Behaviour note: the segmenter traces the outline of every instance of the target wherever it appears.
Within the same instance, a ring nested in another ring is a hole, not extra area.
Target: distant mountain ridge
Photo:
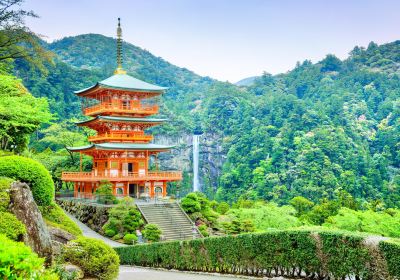
[[[236,82],[235,85],[240,86],[249,86],[255,83],[253,82],[260,76],[251,76],[253,77],[249,77],[239,80],[241,81]]]

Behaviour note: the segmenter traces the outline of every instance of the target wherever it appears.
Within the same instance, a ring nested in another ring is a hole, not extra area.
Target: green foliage
[[[119,266],[119,257],[112,248],[100,240],[81,236],[74,240],[69,242],[65,247],[63,254],[63,259],[82,268],[86,277],[95,277],[101,280],[113,280],[118,276]]]
[[[27,146],[30,134],[36,130],[40,124],[49,122],[51,117],[46,99],[42,98],[36,98],[31,95],[21,83],[18,79],[10,75],[0,75],[0,149],[20,152]]]
[[[8,191],[13,180],[9,178],[4,177],[0,177],[0,212],[7,211],[9,206],[10,201],[10,197]]]
[[[335,279],[343,278],[348,275],[357,275],[362,279],[367,279],[373,272],[368,268],[366,264],[371,263],[372,257],[367,247],[363,245],[364,237],[353,235],[346,235],[334,232],[321,232],[319,235],[322,242],[322,253],[328,257],[326,269],[331,272]]]
[[[143,236],[147,241],[151,242],[155,242],[159,241],[161,236],[162,232],[156,224],[147,224],[144,228],[143,232]]]
[[[228,217],[232,217],[233,219],[238,225],[233,227],[238,234],[237,230],[244,227],[243,223],[246,221],[250,221],[254,226],[255,231],[264,231],[272,229],[285,229],[297,227],[301,226],[303,224],[295,215],[295,210],[290,206],[284,206],[280,207],[273,203],[257,203],[251,208],[246,208],[232,209],[227,213]]]
[[[291,278],[302,276],[308,279],[330,278],[341,279],[352,277],[366,279],[374,274],[376,268],[372,265],[374,261],[364,241],[364,237],[344,232],[321,232],[302,230],[283,230],[254,234],[246,234],[234,236],[216,237],[180,242],[158,243],[140,246],[119,247],[115,249],[120,256],[122,264],[156,267],[182,270],[241,274],[268,277],[285,276]],[[383,252],[388,263],[391,276],[398,276],[398,268],[399,244],[392,243],[393,248],[381,243],[380,246],[387,246]]]
[[[47,206],[43,206],[39,207],[43,217],[46,223],[51,226],[63,229],[72,234],[76,236],[78,236],[82,234],[82,232],[80,228],[67,216],[60,206],[59,206],[54,202]]]
[[[292,205],[296,211],[296,216],[300,216],[304,214],[310,210],[314,205],[314,203],[304,197],[298,196],[290,200],[290,205]]]
[[[382,241],[379,243],[379,247],[383,254],[387,264],[390,275],[395,276],[393,277],[399,278],[400,276],[400,242],[397,240],[390,240],[388,241]]]
[[[400,210],[392,210],[392,213],[390,214],[383,212],[374,212],[370,210],[366,211],[357,211],[346,208],[341,208],[337,215],[329,217],[323,225],[328,227],[352,231],[366,232],[373,233],[385,236],[394,237],[400,237]]]
[[[125,244],[129,244],[131,245],[138,240],[138,237],[134,234],[126,234],[123,239]]]
[[[0,234],[0,264],[1,262],[0,277],[2,279],[14,280],[25,279],[39,280],[52,279],[57,279],[53,274],[52,278],[51,275],[45,271],[44,265],[44,259],[40,258],[34,253],[32,252],[30,248],[26,246],[21,242],[16,242],[11,240]]]
[[[128,200],[121,200],[117,206],[113,207],[109,210],[108,214],[109,220],[103,225],[103,230],[106,235],[110,237],[115,237],[116,235],[121,238],[128,234],[134,233],[138,229],[144,225],[144,221],[142,218],[141,214],[134,204],[132,199]]]
[[[12,214],[7,212],[0,212],[0,234],[3,234],[9,238],[18,241],[22,241],[23,234],[27,233],[26,232],[25,226]]]
[[[5,176],[17,180],[28,183],[31,189],[33,196],[35,200],[38,205],[50,205],[54,198],[54,184],[48,171],[39,163],[31,159],[19,156],[7,156],[1,157],[0,164],[0,176]]]
[[[116,231],[112,229],[108,228],[104,230],[105,235],[108,237],[110,237],[110,238],[115,236],[116,235]]]
[[[229,204],[225,202],[220,202],[217,207],[216,210],[219,214],[224,215],[230,208]]]
[[[200,226],[199,224],[198,229],[200,232],[204,237],[207,237],[211,234],[209,234],[207,225],[203,224],[201,225]]]
[[[196,212],[200,212],[201,208],[201,206],[197,196],[195,193],[191,193],[182,199],[181,204],[181,205],[183,209],[186,213],[191,214]]]
[[[213,205],[214,203],[207,199],[204,193],[198,192],[190,193],[183,198],[181,202],[182,209],[187,213],[188,213],[192,220],[200,220],[205,223],[209,226],[215,226],[215,222],[217,221],[219,214],[213,210]]]
[[[104,180],[105,181],[101,181],[99,186],[96,190],[95,193],[97,202],[103,204],[116,204],[117,202],[117,200],[113,192],[112,184],[108,181]]]

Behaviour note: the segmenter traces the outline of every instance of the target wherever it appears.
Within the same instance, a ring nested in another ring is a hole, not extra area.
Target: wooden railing
[[[158,105],[144,105],[139,103],[135,101],[128,101],[124,102],[120,100],[112,102],[103,102],[93,106],[84,109],[83,112],[86,115],[90,116],[108,112],[119,113],[137,114],[148,115],[154,114],[158,113],[159,107]]]
[[[144,174],[140,174],[136,172],[129,172],[119,171],[118,174],[110,174],[110,172],[101,173],[89,172],[62,172],[62,181],[98,181],[103,180],[116,181],[120,180],[143,181],[150,180],[171,181],[182,180],[182,172],[178,171],[151,171]]]
[[[138,132],[126,131],[122,133],[108,133],[100,134],[93,136],[91,136],[87,139],[92,142],[101,141],[141,141],[148,142],[154,139],[152,135],[146,135],[142,132]]]

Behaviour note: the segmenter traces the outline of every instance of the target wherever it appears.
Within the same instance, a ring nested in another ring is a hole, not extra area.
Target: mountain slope
[[[191,159],[191,135],[193,130],[205,132],[201,139],[201,181],[204,191],[212,197],[232,201],[238,198],[263,199],[286,203],[295,196],[304,196],[314,201],[350,194],[362,205],[367,201],[385,204],[389,207],[400,206],[400,78],[399,74],[400,52],[400,41],[379,46],[372,43],[365,49],[357,47],[352,51],[349,58],[343,61],[332,55],[315,64],[305,60],[287,73],[274,76],[265,74],[255,79],[251,86],[239,87],[199,76],[186,69],[174,66],[133,45],[125,43],[125,67],[132,76],[170,88],[163,98],[162,114],[171,120],[170,124],[157,129],[158,134],[165,143],[177,144],[173,156],[167,155],[163,156],[165,166],[187,170],[181,191],[190,188]],[[49,66],[50,74],[46,77],[41,76],[21,62],[17,62],[16,72],[33,95],[49,97],[54,112],[59,114],[60,119],[80,116],[78,102],[72,91],[89,85],[112,74],[116,40],[99,35],[89,34],[62,39],[47,46],[58,55],[55,66]]]

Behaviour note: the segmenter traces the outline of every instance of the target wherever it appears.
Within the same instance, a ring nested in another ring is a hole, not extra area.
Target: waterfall
[[[193,135],[193,191],[200,191],[199,180],[199,174],[198,176],[199,170],[199,145],[200,135],[195,135],[197,134]]]

